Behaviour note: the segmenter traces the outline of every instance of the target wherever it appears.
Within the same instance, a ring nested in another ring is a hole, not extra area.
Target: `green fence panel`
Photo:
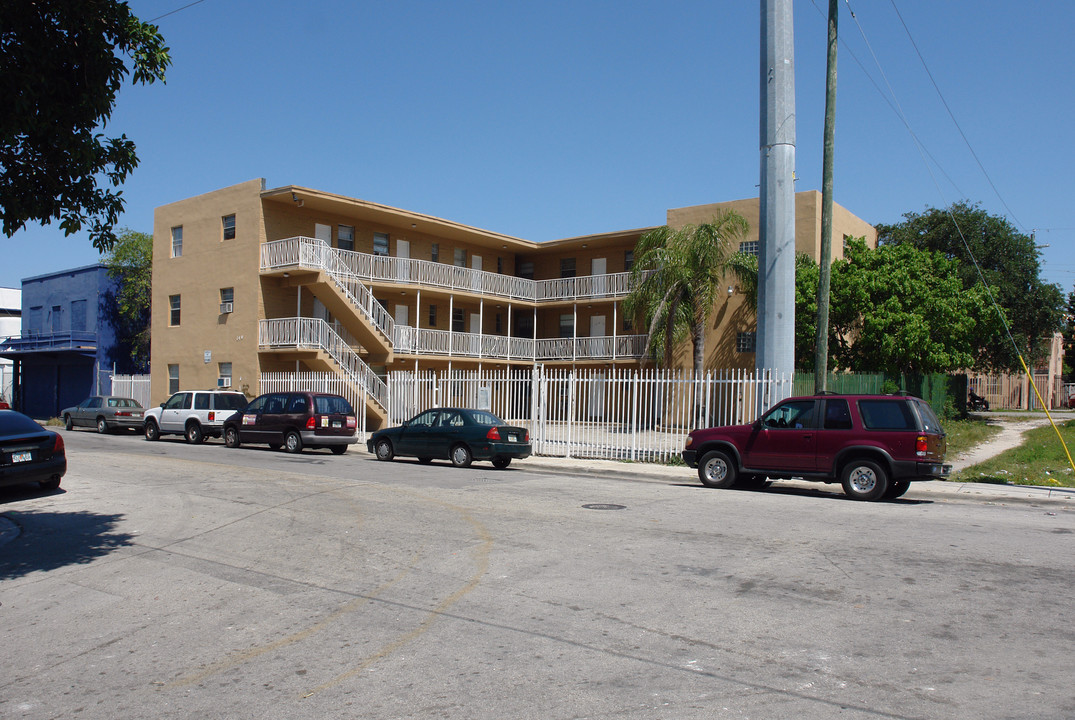
[[[880,373],[837,373],[829,375],[826,384],[828,391],[843,394],[875,394],[894,387],[926,400],[938,416],[945,418],[964,414],[966,410],[967,384],[967,375],[930,374],[926,375],[909,374],[891,375]],[[810,395],[814,393],[815,377],[814,372],[796,372],[792,391],[796,395]]]

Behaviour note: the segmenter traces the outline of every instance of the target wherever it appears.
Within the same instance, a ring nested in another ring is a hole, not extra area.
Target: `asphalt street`
[[[358,447],[342,457],[321,451],[292,455],[255,448],[226,449],[217,441],[199,445],[65,431],[70,469],[60,492],[0,488],[0,717],[5,718],[967,718],[1072,718],[1075,714],[1071,670],[1075,513],[1069,492],[925,483],[895,502],[860,503],[844,499],[837,487],[788,483],[762,492],[706,490],[689,469],[533,458],[499,471],[483,462],[463,471],[443,463],[378,462]]]

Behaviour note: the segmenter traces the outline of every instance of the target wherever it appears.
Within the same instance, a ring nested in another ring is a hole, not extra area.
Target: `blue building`
[[[62,409],[76,404],[88,396],[111,390],[109,376],[114,368],[120,372],[131,372],[130,361],[120,356],[113,322],[116,286],[103,263],[22,279],[21,335],[0,340],[0,356],[13,360],[14,407],[31,416],[40,418],[57,417]]]

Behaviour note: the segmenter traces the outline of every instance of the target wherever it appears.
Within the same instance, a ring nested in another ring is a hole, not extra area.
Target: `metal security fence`
[[[389,374],[389,423],[397,424],[430,407],[460,406],[491,410],[505,421],[528,429],[537,455],[665,462],[679,455],[687,433],[695,427],[751,422],[761,410],[791,393],[792,377],[778,377],[768,372],[726,371],[708,373],[697,379],[691,371],[547,369],[538,364],[531,369],[492,371],[394,371]]]
[[[108,378],[110,386],[110,390],[104,393],[116,396],[134,398],[144,407],[149,407],[151,402],[151,378],[150,374],[138,375],[120,375],[110,374]]]

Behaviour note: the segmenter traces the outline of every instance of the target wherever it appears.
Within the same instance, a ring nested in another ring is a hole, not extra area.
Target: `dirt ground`
[[[1017,447],[1023,442],[1023,436],[1027,431],[1049,424],[1048,419],[1044,416],[1031,418],[1016,416],[995,415],[988,418],[988,422],[1002,427],[1001,432],[986,442],[977,446],[951,459],[954,473],[1000,454],[1007,450]]]

